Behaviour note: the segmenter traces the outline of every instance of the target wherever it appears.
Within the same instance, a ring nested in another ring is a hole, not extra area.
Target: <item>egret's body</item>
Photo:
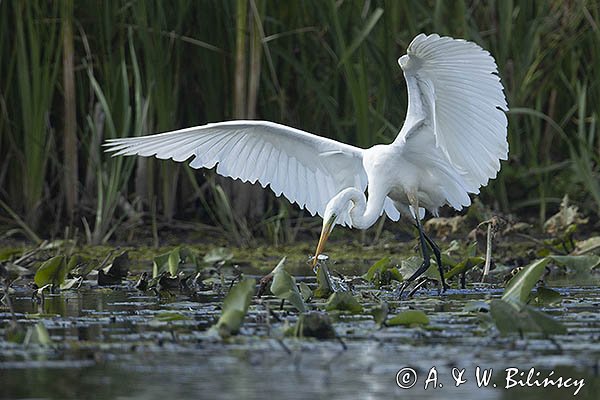
[[[418,230],[425,262],[417,273],[422,273],[429,265],[427,241],[436,254],[441,273],[439,249],[422,231],[421,224],[425,209],[436,215],[441,206],[448,205],[458,210],[470,204],[469,193],[477,193],[500,168],[500,160],[506,159],[508,154],[506,111],[507,107],[494,59],[476,44],[462,40],[421,34],[412,41],[405,54],[398,61],[404,72],[409,94],[409,105],[404,125],[393,143],[362,149],[276,123],[263,121],[229,121],[142,137],[109,140],[109,151],[117,151],[116,155],[141,155],[183,161],[193,157],[190,165],[195,168],[215,168],[218,174],[271,187],[273,191],[324,219],[323,231],[317,249],[318,255],[335,223],[362,229],[372,226],[383,213],[396,222],[402,214],[414,217]]]

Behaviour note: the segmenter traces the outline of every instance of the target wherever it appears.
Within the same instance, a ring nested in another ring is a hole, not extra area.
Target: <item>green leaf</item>
[[[508,284],[502,297],[502,300],[513,304],[519,307],[526,303],[532,290],[542,275],[546,266],[550,260],[549,258],[542,258],[544,259],[537,260],[527,266],[511,279]]]
[[[64,282],[68,272],[65,257],[61,255],[62,256],[56,256],[42,263],[35,274],[34,280],[37,286],[40,287],[50,284],[58,286]]]
[[[256,283],[254,279],[246,279],[234,285],[224,300],[222,309],[222,313],[215,327],[221,337],[228,337],[238,333],[252,299],[255,289]]]
[[[84,279],[82,277],[78,277],[76,278],[71,278],[65,279],[65,281],[60,285],[60,289],[63,290],[68,290],[74,288],[78,288],[81,283]]]
[[[390,257],[384,257],[371,266],[365,275],[363,276],[367,281],[372,282],[375,277],[375,274],[380,271],[385,270],[390,265],[391,261]]]
[[[429,324],[429,320],[427,316],[423,311],[417,310],[406,310],[387,320],[386,325],[389,326],[406,325],[404,326],[425,325]]]
[[[18,254],[22,254],[23,250],[22,249],[12,248],[8,248],[0,250],[0,262],[9,260],[9,259]]]
[[[168,269],[168,265],[171,252],[169,252],[156,256],[153,260],[153,278],[157,278],[160,274]]]
[[[458,263],[450,270],[444,274],[445,279],[449,279],[455,276],[463,273],[479,265],[482,265],[485,261],[485,259],[481,257],[468,257],[468,258]]]
[[[340,311],[348,311],[355,314],[361,313],[363,310],[362,306],[350,292],[334,292],[329,298],[325,306],[326,310],[329,311],[337,310]]]
[[[315,297],[320,298],[327,298],[330,294],[334,292],[334,289],[332,284],[331,279],[327,266],[324,264],[318,267],[316,279],[317,281],[317,287],[313,293]]]
[[[210,250],[204,257],[203,260],[205,263],[212,264],[229,261],[233,259],[233,255],[232,251],[226,248],[221,247]]]
[[[271,293],[275,296],[279,298],[290,302],[298,311],[303,312],[306,310],[302,296],[296,284],[295,278],[293,277],[284,268],[286,258],[284,256],[272,272],[273,278],[270,288]]]
[[[300,282],[299,287],[300,285],[300,292],[304,301],[305,302],[306,302],[312,298],[313,294],[313,293],[309,286],[304,282]]]
[[[386,320],[389,313],[389,308],[387,303],[384,302],[379,305],[372,308],[370,312],[376,324],[380,327],[384,324]]]
[[[504,335],[512,333],[540,333],[545,335],[556,334],[565,334],[567,331],[564,325],[547,314],[529,306],[521,306],[502,300],[493,300],[490,305],[490,309],[492,317],[500,333]]]
[[[550,305],[560,303],[562,299],[562,297],[559,292],[542,286],[536,288],[536,292],[533,298],[534,303],[539,306],[546,305]]]
[[[550,258],[558,264],[574,270],[577,272],[588,272],[600,265],[600,256],[592,255],[571,255],[567,256],[550,256]]]
[[[184,320],[188,320],[191,318],[189,317],[177,312],[160,312],[160,313],[155,314],[154,319],[161,322],[168,322]]]
[[[490,308],[490,306],[488,302],[482,301],[470,301],[469,303],[465,304],[462,310],[464,312],[489,312]]]
[[[390,284],[392,280],[401,281],[403,280],[402,274],[400,272],[396,267],[391,264],[391,259],[388,257],[384,257],[378,261],[372,266],[369,269],[366,274],[362,275],[364,279],[372,283],[377,287],[385,286]]]
[[[408,326],[419,325],[425,325],[429,324],[429,320],[427,316],[423,311],[417,310],[406,310],[387,320],[386,325],[391,326],[404,325]]]
[[[399,271],[403,277],[409,277],[417,270],[418,270],[423,262],[422,258],[418,256],[413,256],[401,261]],[[422,275],[434,279],[439,279],[439,274],[437,266],[433,261],[427,270]]]
[[[177,274],[180,262],[181,261],[179,248],[176,248],[169,253],[168,262],[168,266],[171,276],[176,276]]]
[[[594,252],[600,249],[600,236],[595,236],[585,240],[577,242],[575,251],[578,255],[582,255],[588,253]]]

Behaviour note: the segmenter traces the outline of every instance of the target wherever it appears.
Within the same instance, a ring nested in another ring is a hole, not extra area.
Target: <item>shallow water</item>
[[[400,301],[391,293],[382,297],[399,310],[408,307],[424,310],[432,322],[425,328],[387,327],[379,330],[369,315],[338,315],[334,326],[341,340],[324,341],[288,338],[282,334],[284,324],[267,317],[266,303],[283,319],[296,320],[292,309],[278,310],[279,300],[267,298],[252,308],[240,335],[224,342],[207,332],[219,315],[223,295],[207,291],[196,296],[174,295],[167,299],[139,292],[129,284],[110,288],[89,287],[46,297],[42,304],[31,301],[31,290],[20,288],[11,297],[20,323],[28,325],[41,321],[50,333],[54,346],[21,345],[0,340],[0,398],[108,398],[129,399],[176,398],[247,399],[280,398],[383,398],[406,397],[422,399],[437,398],[489,399],[524,398],[564,399],[572,396],[575,388],[506,388],[506,368],[516,367],[526,372],[533,367],[541,380],[554,370],[554,377],[585,379],[585,384],[576,398],[594,398],[600,387],[597,364],[600,357],[600,294],[595,286],[573,286],[559,288],[564,300],[557,306],[544,309],[568,325],[569,333],[552,339],[536,338],[502,337],[485,327],[485,317],[461,311],[468,302],[501,296],[501,289],[485,286],[479,289],[451,290],[441,296],[434,290],[420,292],[414,298]],[[419,376],[412,389],[401,389],[396,383],[396,372],[409,366]],[[476,366],[494,371],[488,387],[478,388],[475,377]],[[456,388],[452,368],[464,369],[465,382]],[[0,314],[5,330],[10,314]],[[423,388],[427,377],[431,378],[427,390]],[[434,380],[433,366],[438,375]]]

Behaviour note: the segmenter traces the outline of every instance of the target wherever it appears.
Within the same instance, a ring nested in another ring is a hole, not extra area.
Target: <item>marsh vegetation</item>
[[[598,131],[600,10],[598,1],[489,1],[305,1],[301,2],[243,1],[114,1],[82,2],[0,1],[0,90],[0,397],[107,398],[211,397],[216,398],[350,397],[362,391],[384,399],[404,394],[395,384],[397,370],[409,365],[422,374],[436,364],[443,382],[451,386],[451,368],[528,368],[586,379],[578,398],[593,398],[599,388],[600,273],[600,136]],[[319,234],[320,221],[270,193],[168,161],[109,157],[99,146],[107,138],[138,135],[234,118],[258,118],[277,121],[362,147],[393,140],[404,119],[407,92],[396,60],[420,31],[475,40],[495,56],[509,104],[509,160],[468,211],[428,220],[426,229],[441,245],[449,291],[439,293],[435,266],[401,298],[397,287],[420,263],[411,226],[381,221],[364,234],[342,229],[333,232],[328,259],[320,260],[331,275],[314,274],[308,261]],[[478,389],[473,380],[444,394],[465,398],[538,398],[565,398],[572,389]],[[422,391],[422,381],[408,392],[412,398],[434,398],[438,392]]]

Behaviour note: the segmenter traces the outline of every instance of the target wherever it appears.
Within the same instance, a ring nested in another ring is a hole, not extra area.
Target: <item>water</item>
[[[137,291],[129,284],[111,288],[90,287],[46,297],[42,304],[31,301],[31,290],[21,287],[11,296],[19,323],[29,326],[41,321],[50,333],[53,346],[22,345],[0,340],[0,398],[77,398],[153,399],[176,398],[244,399],[284,398],[289,399],[321,398],[336,399],[442,398],[481,399],[562,399],[572,397],[575,388],[506,388],[506,369],[512,367],[527,371],[533,367],[541,380],[554,370],[554,377],[585,379],[585,384],[576,398],[593,399],[599,390],[598,363],[600,356],[600,294],[596,286],[572,286],[560,288],[563,299],[559,305],[545,309],[568,326],[569,334],[548,338],[501,337],[489,326],[488,315],[462,312],[463,306],[472,301],[499,297],[502,291],[486,287],[476,290],[454,290],[440,296],[434,291],[420,293],[413,299],[399,301],[390,294],[382,295],[397,310],[411,307],[425,311],[431,322],[426,328],[389,327],[378,329],[369,314],[334,316],[336,332],[342,340],[322,341],[284,337],[285,324],[267,317],[266,304],[283,320],[295,321],[295,312],[290,308],[278,310],[279,300],[267,298],[252,308],[240,335],[224,342],[208,332],[219,315],[223,295],[206,291],[193,297],[179,294],[162,298]],[[412,389],[400,389],[396,383],[396,373],[403,368],[412,368],[419,377]],[[475,377],[477,367],[494,371],[487,387],[478,388]],[[464,369],[465,382],[456,388],[452,368]],[[4,337],[10,315],[5,311],[0,317],[0,337]],[[363,299],[363,306],[375,305],[375,300]],[[428,390],[423,390],[426,378],[430,378]]]

